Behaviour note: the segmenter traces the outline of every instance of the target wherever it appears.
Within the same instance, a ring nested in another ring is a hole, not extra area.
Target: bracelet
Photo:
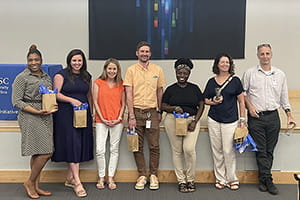
[[[129,120],[135,120],[135,117],[130,117]]]
[[[244,123],[246,120],[246,118],[244,117],[240,117],[239,121]]]
[[[176,110],[182,108],[180,106],[176,106],[174,110],[175,112]]]

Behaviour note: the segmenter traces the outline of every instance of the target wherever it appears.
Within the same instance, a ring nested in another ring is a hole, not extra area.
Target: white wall
[[[58,63],[65,64],[65,58],[68,52],[74,48],[80,48],[84,50],[88,57],[88,0],[28,0],[24,1],[16,0],[0,0],[0,42],[1,46],[0,51],[0,63],[26,63],[26,54],[30,45],[33,43],[37,44],[44,57],[44,63],[54,64]],[[297,81],[297,76],[294,72],[298,64],[297,56],[300,54],[299,40],[300,36],[300,0],[247,0],[246,25],[245,59],[235,60],[237,74],[241,76],[246,69],[257,64],[256,51],[256,46],[261,43],[271,43],[274,55],[273,64],[281,68],[286,72],[288,79],[289,89],[300,89],[299,83]],[[206,82],[211,75],[212,60],[194,60],[196,66],[191,75],[191,81],[198,83],[200,88],[204,88]],[[152,61],[161,65],[165,71],[168,84],[175,81],[173,66],[174,60],[164,60],[160,61]],[[103,61],[88,61],[88,68],[95,78],[102,72]],[[123,72],[131,64],[136,61],[122,61]]]
[[[27,50],[32,43],[37,44],[44,57],[44,63],[51,64],[65,64],[65,57],[72,48],[82,48],[88,56],[88,0],[82,0],[0,0],[0,63],[25,63]],[[256,47],[259,43],[270,43],[273,48],[273,64],[284,70],[288,78],[289,89],[300,89],[299,80],[297,81],[298,56],[300,55],[299,41],[300,35],[300,0],[247,0],[245,59],[235,60],[237,74],[241,76],[246,69],[257,64]],[[0,169],[28,169],[28,158],[20,157],[20,133],[10,132],[0,132]],[[293,161],[291,156],[286,156],[297,152],[294,142],[300,135],[295,134],[289,137],[282,136],[276,151],[274,169],[289,171],[299,170],[299,162]],[[207,133],[201,132],[197,146],[198,159],[197,164],[197,169],[211,169],[212,165]],[[212,60],[194,60],[195,64],[190,80],[198,84],[203,89],[207,80],[211,75]],[[169,145],[166,135],[161,133],[161,161],[160,168],[165,169],[171,169],[172,165]],[[127,169],[134,168],[132,155],[126,151],[125,137],[123,137],[121,146],[120,169]],[[238,156],[238,168],[244,170],[256,168],[252,152]],[[152,61],[162,66],[169,84],[175,81],[173,66],[174,60]],[[95,79],[102,71],[103,61],[88,61],[88,69]],[[128,66],[137,61],[120,61],[124,72]],[[60,168],[66,166],[63,164],[48,163],[47,168]],[[83,164],[83,168],[95,168],[95,161]]]

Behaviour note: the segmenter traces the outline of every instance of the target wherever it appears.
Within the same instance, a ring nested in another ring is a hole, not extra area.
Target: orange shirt
[[[165,81],[164,74],[160,66],[150,63],[149,64],[147,69],[141,66],[138,62],[127,69],[123,85],[126,86],[133,86],[133,107],[138,108],[144,109],[151,108],[157,108],[157,88],[165,86]]]
[[[100,109],[102,115],[104,119],[109,120],[117,120],[122,106],[122,95],[124,91],[124,87],[121,81],[120,85],[116,85],[113,87],[111,89],[106,81],[98,78],[94,82],[98,87],[98,101],[97,103]],[[98,114],[97,113],[94,120],[98,123],[102,123],[102,122]]]

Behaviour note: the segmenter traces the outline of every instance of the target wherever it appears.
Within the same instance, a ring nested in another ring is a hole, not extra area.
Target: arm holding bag
[[[189,114],[187,113],[180,114],[175,112],[174,110],[173,113],[173,114],[175,118],[175,127],[176,133],[174,133],[178,136],[183,136],[187,135],[188,125],[187,120],[189,116]]]
[[[42,82],[39,87],[39,91],[41,95],[42,93],[42,109],[50,112],[56,110],[57,110],[57,106],[56,95],[58,91],[56,87],[54,90],[49,90]]]
[[[128,151],[132,152],[136,152],[139,151],[139,144],[138,135],[135,131],[135,130],[134,128],[131,132],[128,128],[126,134],[127,137]]]
[[[76,128],[83,128],[87,127],[87,114],[88,104],[86,103],[84,103],[80,106],[73,106],[74,111],[73,122],[73,126]]]

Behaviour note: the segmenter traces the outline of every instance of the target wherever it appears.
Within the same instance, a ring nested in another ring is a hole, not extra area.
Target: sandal
[[[72,182],[74,182],[74,178],[70,178],[72,179],[66,179],[65,183],[63,184],[67,187],[69,187],[74,188],[75,186],[76,185]]]
[[[99,178],[99,179],[96,185],[96,188],[100,189],[104,189],[105,187],[105,182],[104,178]]]
[[[178,188],[179,192],[186,193],[188,192],[187,185],[187,184],[183,182],[178,184]]]
[[[146,182],[147,184],[147,180],[146,176],[140,176],[137,180],[135,187],[136,190],[143,190],[145,186]]]
[[[221,182],[216,182],[215,185],[216,188],[219,189],[224,189],[225,188],[225,184],[219,183]]]
[[[108,182],[108,187],[110,190],[114,190],[118,187],[117,186],[114,181],[110,181],[112,182]]]
[[[159,182],[157,176],[152,174],[150,177],[150,182],[149,189],[154,190],[160,189],[159,188]]]
[[[239,184],[237,183],[233,183],[235,184],[229,184],[227,185],[230,190],[238,190],[239,188]]]
[[[196,189],[195,184],[192,180],[191,182],[187,182],[187,190],[190,192],[194,192]]]
[[[86,197],[87,195],[86,190],[84,189],[82,184],[80,183],[76,185],[75,184],[74,191],[76,195],[76,196],[81,198],[82,197]],[[81,187],[83,188],[77,191],[78,186],[79,187]]]

